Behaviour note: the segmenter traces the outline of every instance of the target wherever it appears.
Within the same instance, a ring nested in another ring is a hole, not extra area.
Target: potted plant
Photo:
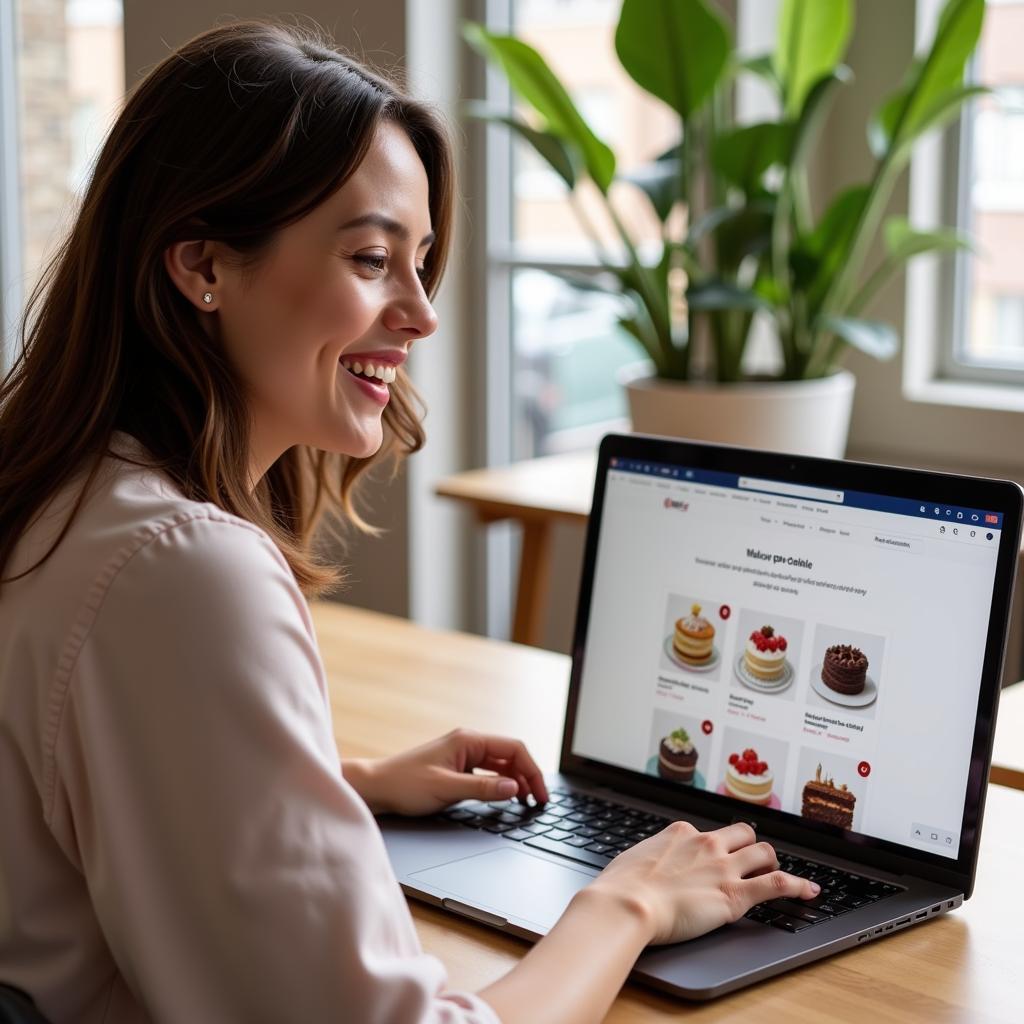
[[[853,24],[852,0],[782,0],[774,52],[743,61],[736,56],[728,23],[710,0],[624,0],[615,35],[616,57],[635,82],[673,110],[679,119],[679,143],[629,175],[617,176],[614,152],[591,129],[538,51],[516,37],[495,35],[474,22],[463,26],[466,40],[506,75],[528,116],[471,105],[471,115],[502,123],[525,139],[573,192],[586,178],[593,182],[621,245],[620,253],[605,252],[592,230],[601,268],[596,276],[567,275],[577,286],[610,289],[624,300],[619,324],[641,345],[647,361],[625,381],[635,429],[839,457],[845,450],[854,380],[839,364],[848,345],[884,360],[896,354],[899,340],[892,326],[864,316],[878,290],[912,258],[926,252],[950,252],[968,243],[952,229],[917,231],[903,217],[884,217],[887,202],[918,138],[955,118],[965,100],[984,89],[964,85],[964,69],[979,39],[984,0],[948,0],[929,48],[912,60],[900,86],[876,111],[867,129],[875,164],[870,179],[816,204],[824,212],[814,217],[807,168],[835,92],[853,79],[842,60]],[[661,243],[654,254],[643,253],[611,202],[611,186],[620,179],[643,191],[661,224]],[[767,81],[778,96],[780,112],[776,120],[737,125],[732,110],[732,90],[739,75],[756,75]],[[768,314],[778,343],[779,371],[774,377],[753,380],[745,375],[744,358],[757,312]],[[880,232],[886,253],[874,267],[867,262]]]

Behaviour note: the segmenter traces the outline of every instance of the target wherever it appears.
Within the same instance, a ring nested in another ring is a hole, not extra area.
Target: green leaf
[[[727,66],[731,49],[731,42],[727,24],[715,8],[703,0],[624,0],[615,36],[615,48],[623,68],[643,88],[673,107],[684,119],[688,119],[710,96]]]
[[[883,322],[845,317],[827,316],[821,318],[817,325],[818,329],[831,332],[848,344],[877,359],[884,360],[892,358],[899,349],[898,335],[892,326]]]
[[[972,243],[968,237],[952,229],[944,228],[927,231],[919,231],[913,228],[905,217],[891,217],[885,222],[883,233],[889,260],[898,263],[905,262],[919,254],[930,252],[948,252],[973,249]]]
[[[577,180],[578,172],[576,151],[568,146],[558,137],[549,132],[537,130],[516,117],[500,112],[478,101],[470,101],[463,106],[464,114],[473,118],[491,123],[500,123],[510,128],[531,145],[538,154],[559,176],[570,190],[574,188]]]
[[[799,260],[811,257],[811,279],[805,283],[811,308],[816,308],[846,260],[855,237],[858,224],[871,194],[871,186],[861,185],[846,189],[836,197],[813,232],[802,239],[795,257],[794,269],[799,280],[807,270],[801,272]]]
[[[810,158],[813,145],[827,116],[830,101],[834,91],[840,85],[848,84],[853,78],[853,72],[845,65],[838,65],[815,83],[807,94],[792,134],[792,148],[789,161],[791,171],[795,172],[804,167]]]
[[[722,310],[743,310],[752,312],[766,307],[766,303],[760,294],[751,289],[741,288],[730,282],[717,279],[713,279],[692,285],[687,289],[686,298],[689,309],[695,311]]]
[[[611,149],[594,134],[573,103],[568,93],[537,51],[524,42],[513,37],[496,35],[488,32],[480,25],[471,22],[464,25],[463,34],[467,41],[485,57],[502,68],[515,92],[535,109],[545,122],[547,132],[576,147],[590,176],[605,194],[614,176],[615,158]]]
[[[752,192],[767,169],[773,165],[782,163],[788,158],[792,142],[793,128],[789,123],[765,122],[742,127],[719,136],[714,142],[711,155],[713,166],[724,178],[748,192]]]
[[[650,200],[659,218],[663,222],[667,220],[676,201],[680,199],[680,159],[659,159],[635,168],[630,172],[622,175],[620,179],[630,182],[643,190]]]
[[[959,90],[962,85],[966,65],[978,42],[984,15],[984,0],[949,0],[940,17],[933,42],[927,53],[912,63],[901,87],[885,100],[872,119],[869,129],[869,142],[875,156],[880,158],[892,148],[911,141],[930,127],[936,127],[936,111],[940,108],[946,109],[951,94]]]
[[[723,206],[711,210],[690,228],[685,244],[692,249],[705,235],[715,235],[720,264],[734,267],[746,256],[764,251],[769,244],[774,204],[773,199],[754,199],[743,206]]]
[[[843,56],[852,27],[852,8],[850,0],[784,0],[780,10],[777,45],[774,62],[776,73],[783,86],[785,115],[793,119],[801,109],[807,95],[815,83],[834,69]]]
[[[749,72],[764,80],[777,91],[781,91],[782,85],[776,72],[772,53],[763,54],[738,60],[736,65],[738,70]]]

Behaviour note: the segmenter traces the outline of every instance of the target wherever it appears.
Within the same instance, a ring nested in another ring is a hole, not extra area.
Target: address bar
[[[754,478],[740,477],[738,481],[738,488],[771,493],[835,503],[843,503],[845,492],[789,483]]]

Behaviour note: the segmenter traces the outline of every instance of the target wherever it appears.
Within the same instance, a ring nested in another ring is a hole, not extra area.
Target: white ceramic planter
[[[841,459],[845,453],[856,378],[849,371],[841,370],[825,378],[803,381],[713,384],[670,381],[651,376],[651,365],[644,363],[623,368],[618,377],[626,389],[633,428],[637,432],[724,443],[783,452]]]

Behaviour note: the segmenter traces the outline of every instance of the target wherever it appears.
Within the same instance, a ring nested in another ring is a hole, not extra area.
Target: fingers
[[[757,839],[754,829],[749,825],[743,822],[737,822],[718,829],[715,833],[720,839],[728,852],[734,852],[755,843]]]
[[[548,802],[548,793],[542,773],[522,741],[494,735],[469,733],[464,735],[462,742],[466,742],[470,761],[467,767],[479,767],[497,771],[521,781],[520,799],[524,801],[531,792],[539,803]]]
[[[768,842],[757,842],[743,847],[732,854],[733,865],[740,875],[744,877],[763,874],[778,869],[778,860],[774,849]]]
[[[821,891],[817,884],[782,871],[776,870],[756,877],[745,879],[740,882],[740,890],[747,897],[750,906],[773,899],[784,897],[799,899],[811,899]]]

